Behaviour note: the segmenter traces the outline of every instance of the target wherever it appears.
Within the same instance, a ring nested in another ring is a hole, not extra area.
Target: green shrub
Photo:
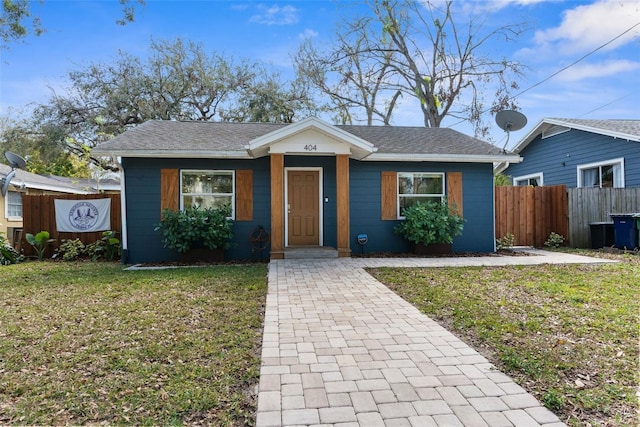
[[[464,226],[464,219],[460,216],[451,212],[446,200],[439,202],[419,202],[404,209],[405,220],[396,226],[394,231],[403,236],[413,243],[426,245],[434,243],[438,244],[443,243],[449,244],[453,242],[453,238],[461,234]]]
[[[186,253],[190,248],[228,249],[231,245],[233,222],[230,218],[232,212],[230,204],[217,209],[211,208],[202,209],[198,207],[191,207],[181,211],[164,210],[162,221],[156,226],[155,230],[160,232],[164,247],[176,250],[181,253]]]
[[[120,240],[115,237],[116,233],[115,231],[104,231],[101,239],[94,242],[86,246],[85,250],[86,254],[90,256],[93,261],[96,261],[102,259],[109,261],[113,261],[119,259],[121,253]]]
[[[561,235],[558,234],[552,231],[549,237],[545,242],[544,245],[546,247],[553,248],[557,248],[563,245],[565,238]]]
[[[22,255],[11,246],[2,233],[0,233],[0,265],[7,265],[14,264],[20,262],[24,260],[24,256]]]
[[[86,255],[85,245],[77,238],[72,240],[63,240],[58,249],[58,253],[62,255],[62,259],[65,261],[73,261],[77,259]]]
[[[41,231],[34,235],[28,232],[25,237],[26,241],[35,249],[37,257],[41,262],[44,258],[44,253],[49,245],[56,240],[50,238],[50,233],[46,231]]]
[[[511,233],[507,233],[502,237],[498,239],[496,239],[496,246],[497,250],[509,249],[513,247],[515,243],[515,236]]]

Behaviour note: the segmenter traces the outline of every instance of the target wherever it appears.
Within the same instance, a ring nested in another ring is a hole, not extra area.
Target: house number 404
[[[314,144],[308,144],[304,146],[304,150],[309,152],[313,151],[317,151],[317,146]]]

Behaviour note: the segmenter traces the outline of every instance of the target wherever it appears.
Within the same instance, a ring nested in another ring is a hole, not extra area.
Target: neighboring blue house
[[[565,185],[569,188],[582,187],[604,187],[625,188],[640,187],[640,120],[592,120],[549,118],[543,120],[514,147],[513,152],[523,157],[522,162],[516,164],[502,163],[497,171],[512,177],[514,185]]]
[[[123,247],[130,263],[148,262],[175,259],[177,255],[163,246],[154,227],[159,221],[163,208],[181,209],[192,204],[207,206],[229,201],[233,208],[235,246],[226,253],[228,259],[250,259],[254,255],[248,236],[261,225],[271,233],[269,256],[274,259],[286,258],[288,249],[299,247],[333,247],[339,256],[346,257],[361,250],[357,240],[358,234],[367,233],[366,252],[405,252],[409,246],[405,239],[395,234],[393,229],[402,217],[402,207],[416,200],[439,199],[446,196],[458,209],[466,220],[463,234],[454,240],[453,251],[493,252],[495,248],[493,166],[495,162],[518,162],[519,156],[504,153],[495,146],[452,130],[443,128],[360,126],[335,126],[314,117],[292,124],[149,121],[95,148],[92,155],[118,157],[124,172],[122,180],[123,220]]]

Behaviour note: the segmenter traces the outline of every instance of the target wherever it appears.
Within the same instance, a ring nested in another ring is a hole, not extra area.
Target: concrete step
[[[302,247],[291,247],[285,248],[284,255],[284,259],[311,259],[334,258],[338,258],[338,251],[334,248],[330,247],[308,246]]]

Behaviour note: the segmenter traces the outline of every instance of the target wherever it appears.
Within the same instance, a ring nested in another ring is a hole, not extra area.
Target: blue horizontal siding
[[[459,252],[492,252],[494,248],[494,216],[492,164],[476,164],[450,163],[442,164],[423,162],[410,163],[376,162],[360,162],[352,160],[350,165],[351,245],[353,253],[366,252],[406,252],[409,248],[408,241],[394,232],[394,228],[400,221],[381,220],[381,171],[410,172],[462,172],[463,188],[463,215],[465,222],[463,234],[454,239],[453,250]],[[357,242],[357,235],[362,233],[368,234],[369,242],[362,248]]]
[[[625,187],[640,187],[640,143],[578,130],[571,130],[545,139],[540,136],[536,137],[520,154],[523,158],[522,163],[510,165],[503,173],[512,177],[524,176],[544,172],[544,185],[557,185],[564,184],[573,189],[577,186],[577,166],[620,158],[625,158]]]
[[[372,162],[350,160],[350,227],[352,252],[406,252],[409,248],[408,242],[393,232],[398,221],[381,221],[381,171],[412,172],[462,172],[463,188],[463,204],[465,223],[463,234],[454,240],[453,251],[493,252],[494,248],[492,164],[456,164]],[[159,235],[154,229],[160,220],[160,171],[165,168],[180,169],[223,169],[227,170],[254,169],[254,220],[246,222],[235,222],[233,246],[227,253],[227,259],[249,259],[269,256],[269,246],[262,252],[253,252],[249,239],[250,234],[260,225],[270,232],[271,219],[269,158],[253,160],[167,159],[146,159],[128,158],[123,160],[126,177],[127,222],[128,234],[128,263],[137,263],[179,259],[175,251],[164,248]],[[285,156],[285,167],[321,167],[323,171],[323,245],[335,247],[337,242],[336,223],[336,157]],[[363,248],[356,242],[359,233],[367,233],[370,242]]]
[[[234,223],[234,232],[233,247],[226,252],[229,259],[250,259],[270,256],[268,248],[262,252],[253,250],[249,238],[258,225],[270,230],[270,189],[269,158],[255,160],[167,159],[150,159],[124,158],[123,163],[126,176],[125,189],[127,208],[128,252],[128,263],[139,263],[178,259],[179,255],[175,251],[164,248],[159,235],[154,229],[160,220],[161,207],[160,173],[161,169],[219,169],[230,170],[253,169],[254,197],[254,221],[238,221]]]

